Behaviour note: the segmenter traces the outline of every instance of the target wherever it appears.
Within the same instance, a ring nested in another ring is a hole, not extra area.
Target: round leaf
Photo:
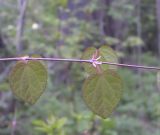
[[[82,59],[91,59],[93,55],[96,51],[97,49],[93,47],[90,47],[86,49],[83,54]],[[86,72],[90,73],[88,74],[96,73],[96,68],[94,67],[93,66],[91,63],[83,63],[83,66]]]
[[[120,77],[116,72],[111,70],[107,70],[102,74],[94,74],[87,78],[83,86],[83,96],[84,100],[89,108],[96,114],[102,117],[103,118],[105,118],[111,114],[116,106],[120,100],[122,96],[122,91],[123,85],[122,81]]]
[[[98,61],[103,61],[115,63],[118,63],[118,58],[114,50],[111,48],[107,46],[103,46],[99,48],[99,54],[101,57],[102,58]],[[110,65],[105,64],[101,65],[101,67],[103,70],[104,71],[107,69],[113,69],[113,70],[117,69],[117,67],[113,65]]]
[[[47,82],[47,72],[43,64],[41,64],[41,62],[33,60],[34,61],[21,61],[17,62],[15,66],[12,70],[9,77],[9,81],[11,88],[13,92],[17,97],[30,104],[34,104],[38,99],[43,92],[44,92]]]
[[[118,63],[118,59],[116,54],[114,50],[111,48],[107,46],[102,46],[101,48],[97,49],[93,47],[91,47],[85,50],[83,55],[82,58],[83,59],[92,59],[93,55],[94,57],[95,58],[99,58],[97,57],[101,56],[99,60],[97,61],[107,62]],[[83,63],[83,66],[86,72],[90,73],[88,74],[93,74],[97,73],[97,70],[91,63]],[[112,69],[115,70],[116,68],[117,67],[113,65],[103,64],[101,65],[97,65],[97,69],[98,67],[101,71],[100,73],[101,73],[106,70],[108,69]]]

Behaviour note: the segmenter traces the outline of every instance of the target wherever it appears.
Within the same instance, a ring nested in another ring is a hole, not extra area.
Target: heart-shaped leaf
[[[98,49],[94,48],[95,47],[90,47],[85,50],[83,55],[82,58],[83,59],[92,59],[93,55],[95,57],[93,58],[98,58],[100,55],[100,59],[98,61],[117,63],[118,63],[118,59],[116,54],[114,50],[111,48],[107,46],[103,46]],[[83,66],[86,72],[90,74],[94,74],[97,73],[97,69],[90,63],[83,63]],[[101,68],[101,72],[102,72],[108,69],[112,69],[115,70],[116,68],[117,67],[113,65],[101,64],[103,65],[98,65],[99,67],[100,70]]]
[[[17,62],[15,66],[12,70],[9,77],[9,82],[12,90],[15,95],[22,100],[30,104],[34,104],[38,99],[43,92],[44,92],[47,82],[47,73],[46,69],[42,63],[41,65],[41,62],[35,60],[31,61],[28,61],[24,60],[26,61],[21,61]]]
[[[84,52],[82,56],[82,59],[91,59],[94,54],[95,53],[97,49],[93,47],[88,47],[90,48],[87,48]],[[90,74],[95,73],[96,73],[96,68],[94,67],[93,66],[91,63],[82,63],[84,68],[86,72]]]
[[[122,96],[122,91],[123,85],[122,81],[120,77],[115,71],[111,70],[108,70],[101,74],[94,74],[87,78],[83,86],[83,96],[84,100],[89,108],[96,114],[102,117],[103,118],[105,118],[112,113],[114,109],[120,100]]]
[[[111,48],[107,46],[101,46],[99,49],[99,54],[101,57],[102,58],[98,61],[106,61],[107,62],[118,63],[118,58],[116,52]],[[102,65],[101,66],[104,72],[106,69],[113,69],[113,70],[117,69],[117,66],[104,64]]]

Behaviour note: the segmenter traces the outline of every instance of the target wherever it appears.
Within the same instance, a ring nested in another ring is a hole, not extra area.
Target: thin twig
[[[25,20],[25,16],[27,4],[28,0],[18,0],[19,15],[18,18],[17,25],[16,40],[16,49],[18,54],[20,54],[22,50],[22,41],[24,32]],[[11,135],[15,135],[16,128],[17,124],[16,111],[16,102],[14,102],[14,98],[12,102],[14,103],[14,117],[12,121],[12,124]],[[7,60],[14,60],[14,58],[10,58]],[[2,60],[3,62],[3,59]]]
[[[12,126],[11,135],[15,135],[15,132],[17,124],[17,116],[16,103],[15,105],[14,109],[15,107],[13,119],[11,125]]]
[[[160,67],[147,66],[137,65],[126,64],[114,63],[106,62],[102,62],[102,64],[105,64],[119,66],[124,67],[137,68],[145,69],[154,70],[160,70]]]
[[[17,23],[17,27],[16,42],[16,49],[18,53],[20,53],[22,49],[22,39],[24,31],[25,20],[25,16],[27,4],[27,0],[18,0],[19,4],[18,2],[19,8],[19,15]]]
[[[28,60],[35,60],[50,61],[57,61],[72,62],[78,62],[83,63],[81,62],[87,63],[91,63],[91,64],[96,61],[93,61],[93,59],[85,60],[87,59],[71,59],[55,58],[38,58],[22,57],[17,57],[13,58],[0,58],[0,61],[13,61]],[[160,67],[146,66],[139,65],[123,64],[118,63],[106,62],[100,62],[100,64],[105,64],[118,66],[122,67],[137,68],[152,70],[160,70]]]

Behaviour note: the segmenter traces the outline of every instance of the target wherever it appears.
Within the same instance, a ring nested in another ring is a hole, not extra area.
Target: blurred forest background
[[[136,64],[155,66],[160,66],[160,0],[28,0],[27,7],[25,14],[25,18],[20,15],[19,9],[23,10],[23,6],[15,0],[0,0],[0,57],[14,57],[23,54],[39,54],[44,57],[80,58],[84,49],[90,46],[98,47],[102,45],[106,45],[110,46],[117,51],[120,63]],[[123,97],[120,103],[110,118],[104,120],[96,116],[88,109],[83,101],[81,90],[84,79],[85,73],[79,63],[58,62],[46,62],[49,73],[48,85],[46,90],[35,105],[31,106],[26,105],[17,100],[12,93],[8,84],[8,75],[14,62],[0,62],[0,135],[160,135],[160,90],[157,86],[156,75],[155,71],[140,70],[136,69],[119,68],[119,72],[124,80],[125,85]],[[19,0],[24,3],[27,0]]]

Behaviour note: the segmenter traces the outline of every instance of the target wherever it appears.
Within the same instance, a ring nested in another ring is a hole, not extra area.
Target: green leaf
[[[88,47],[90,48],[87,48],[84,52],[82,56],[82,59],[91,59],[93,55],[96,51],[97,49],[93,47]],[[86,72],[90,73],[88,74],[96,73],[96,68],[94,67],[93,66],[91,63],[83,63],[83,66]]]
[[[66,7],[68,2],[68,0],[60,0],[58,1],[59,5],[61,5],[62,7]]]
[[[21,61],[17,62],[15,66],[12,70],[9,77],[9,82],[12,90],[15,95],[22,100],[30,104],[34,104],[38,99],[43,92],[44,92],[47,82],[47,72],[43,64],[41,64],[41,62],[34,60],[32,61]]]
[[[105,62],[105,61],[107,62],[118,63],[118,59],[116,54],[114,50],[111,48],[107,46],[102,46],[101,48],[97,49],[93,47],[87,48],[84,52],[84,53],[82,57],[82,59],[91,59],[93,56],[93,54],[95,58],[98,58],[100,56],[102,57],[97,61],[101,61]],[[90,74],[94,74],[97,73],[97,68],[96,68],[90,63],[83,63],[83,66],[86,72]],[[102,72],[108,69],[114,69],[115,71],[116,67],[116,66],[104,64],[96,66],[102,71],[100,72]]]
[[[115,71],[111,70],[108,70],[101,74],[94,74],[87,78],[83,86],[83,96],[84,100],[89,108],[96,114],[104,118],[108,117],[113,111],[116,106],[120,100],[122,96],[122,91],[123,85],[122,81],[120,77]]]
[[[100,61],[105,61],[114,63],[118,63],[118,58],[114,50],[111,48],[107,46],[104,46],[100,47],[99,51],[100,53],[99,54],[101,57]],[[104,72],[106,69],[113,69],[113,70],[117,69],[117,67],[113,65],[110,65],[105,64],[101,65],[101,66]]]
[[[111,45],[120,43],[120,40],[118,38],[114,38],[114,37],[107,36],[105,39],[105,40],[109,46],[110,45]]]
[[[140,46],[144,46],[144,41],[140,38],[136,36],[131,36],[129,37],[128,37],[124,43],[122,45],[125,47],[133,47]]]

